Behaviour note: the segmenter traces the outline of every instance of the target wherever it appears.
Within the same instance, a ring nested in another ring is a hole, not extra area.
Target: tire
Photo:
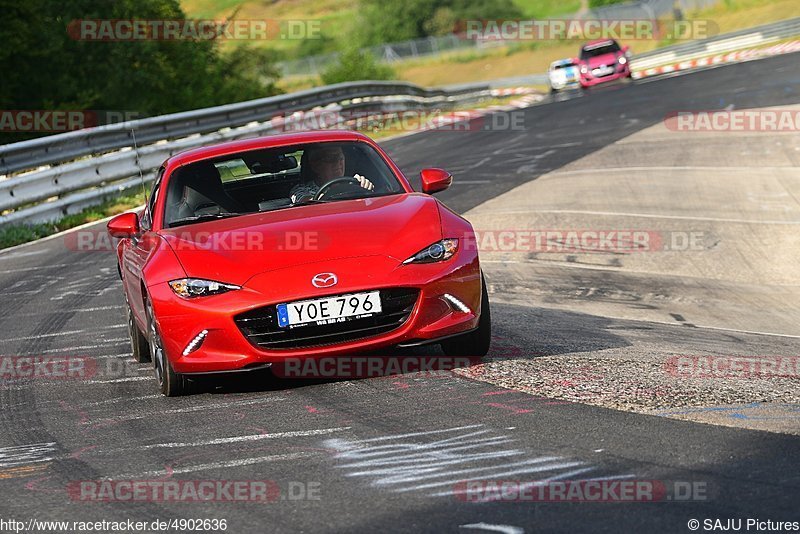
[[[161,338],[154,316],[153,308],[148,298],[146,304],[150,352],[150,356],[153,363],[157,382],[161,392],[164,396],[171,397],[181,396],[187,392],[187,379],[181,374],[175,373],[163,348],[163,344]]]
[[[447,356],[454,357],[469,357],[482,358],[488,353],[491,341],[491,315],[487,287],[486,289],[485,279],[481,276],[482,287],[481,308],[481,313],[477,329],[470,332],[444,341],[440,344],[443,351]]]
[[[135,319],[126,295],[126,306],[128,326],[129,336],[131,341],[132,355],[133,359],[138,363],[145,363],[151,361],[150,349],[147,337],[141,331],[135,321]]]

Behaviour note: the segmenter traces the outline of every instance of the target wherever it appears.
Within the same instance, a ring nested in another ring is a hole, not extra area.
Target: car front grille
[[[235,316],[234,320],[243,335],[256,347],[264,349],[292,349],[322,346],[361,339],[389,332],[399,327],[407,321],[419,296],[419,288],[391,288],[379,290],[383,311],[375,316],[326,325],[311,324],[291,329],[278,327],[276,304],[260,308]]]
[[[607,72],[603,73],[599,73],[597,68],[592,70],[592,75],[596,78],[604,78],[610,76],[611,76],[617,73],[616,66],[614,65],[609,65],[610,70]]]

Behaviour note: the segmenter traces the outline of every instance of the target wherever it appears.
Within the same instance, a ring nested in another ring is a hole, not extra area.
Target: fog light
[[[466,313],[471,313],[471,310],[461,301],[452,295],[448,294],[444,294],[443,297],[453,308],[461,312]]]
[[[183,357],[199,349],[204,341],[208,333],[208,330],[203,330],[187,345],[183,352]]]

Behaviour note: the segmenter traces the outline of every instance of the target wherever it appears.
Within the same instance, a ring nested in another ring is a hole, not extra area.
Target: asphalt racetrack
[[[541,229],[642,229],[674,246],[637,254],[491,249],[481,252],[492,301],[494,345],[483,364],[438,376],[397,376],[345,381],[283,381],[264,373],[200,381],[193,395],[169,399],[159,396],[150,365],[131,362],[122,293],[112,252],[78,252],[68,235],[0,253],[0,355],[87,357],[96,362],[97,375],[83,380],[34,378],[2,383],[0,390],[0,517],[22,521],[151,521],[181,518],[226,519],[229,532],[367,532],[389,530],[436,532],[687,532],[690,519],[798,521],[800,422],[798,377],[712,382],[684,380],[667,372],[670,358],[687,355],[797,356],[800,348],[800,241],[800,140],[793,134],[673,132],[663,126],[666,115],[679,110],[787,108],[800,104],[800,55],[789,55],[557,97],[520,111],[523,128],[425,132],[386,141],[384,145],[412,180],[423,166],[443,167],[455,175],[455,185],[439,197],[482,231]],[[475,501],[461,481],[474,480],[655,481],[665,492],[657,502],[549,502],[539,499]],[[75,497],[75,487],[107,481],[271,481],[281,492],[272,502],[179,502],[151,499],[92,501]],[[700,235],[697,247],[680,247],[672,238]],[[412,354],[437,354],[438,348],[419,348]]]

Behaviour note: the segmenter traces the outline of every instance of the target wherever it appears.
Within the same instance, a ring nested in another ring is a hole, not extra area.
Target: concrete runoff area
[[[461,371],[496,384],[561,399],[698,421],[800,434],[800,400],[797,347],[778,354],[772,346],[757,353],[735,340],[752,332],[800,338],[800,139],[795,132],[671,132],[662,121],[473,208],[465,216],[475,225],[493,301],[519,305],[535,302],[537,306],[618,319],[671,324],[694,339],[698,328],[718,329],[730,338],[724,342],[687,353],[665,345],[639,346],[553,355],[526,354],[501,356],[479,368]],[[601,250],[567,246],[568,231],[576,231],[578,240],[588,231],[640,231],[643,250]],[[777,357],[783,370],[770,376],[748,367],[748,358]],[[740,367],[723,372],[703,372],[702,365],[730,366],[731,355]],[[562,230],[561,242],[546,242],[545,232]],[[678,357],[693,369],[674,369]],[[541,231],[539,243],[526,230]],[[780,106],[781,110],[800,111],[800,106]],[[534,322],[526,327],[541,331]]]

